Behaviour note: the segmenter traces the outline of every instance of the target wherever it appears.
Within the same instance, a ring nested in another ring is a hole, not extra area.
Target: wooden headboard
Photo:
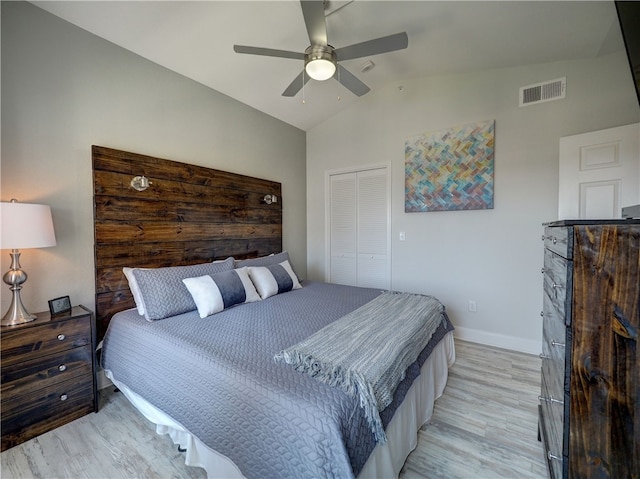
[[[92,146],[94,193],[94,209],[96,313],[98,339],[102,338],[113,314],[135,306],[127,281],[122,272],[122,267],[160,267],[193,264],[234,256],[239,259],[260,256],[282,251],[282,200],[280,183],[183,163],[97,146]],[[130,185],[135,176],[145,176],[151,184],[145,191],[138,191]],[[278,201],[267,204],[264,195],[275,195]]]

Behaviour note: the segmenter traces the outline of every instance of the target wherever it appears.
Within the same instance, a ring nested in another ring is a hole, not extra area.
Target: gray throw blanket
[[[417,358],[429,341],[437,327],[445,320],[444,307],[435,297],[417,294],[393,292],[385,292],[373,300],[325,327],[305,340],[276,354],[274,359],[292,365],[295,369],[329,385],[339,387],[352,396],[358,395],[360,404],[364,411],[369,425],[375,436],[377,442],[385,444],[386,437],[379,413],[391,403],[397,386],[404,378],[406,370]]]

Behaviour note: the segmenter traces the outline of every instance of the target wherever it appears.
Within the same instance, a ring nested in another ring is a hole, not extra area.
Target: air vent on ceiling
[[[565,98],[566,92],[566,77],[561,78],[520,88],[519,97],[519,106],[526,106],[555,100]]]

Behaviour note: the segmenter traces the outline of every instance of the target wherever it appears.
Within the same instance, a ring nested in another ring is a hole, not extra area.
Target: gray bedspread
[[[379,413],[391,403],[398,384],[404,379],[406,370],[415,361],[437,328],[443,321],[444,306],[434,297],[420,294],[386,291],[371,301],[327,326],[303,341],[276,354],[274,359],[292,365],[295,369],[329,385],[339,387],[352,396],[357,396],[377,441],[382,444],[386,443],[386,435]]]
[[[149,323],[134,310],[119,313],[112,319],[103,345],[102,364],[119,381],[171,416],[210,447],[230,458],[248,478],[343,478],[357,475],[375,446],[375,439],[357,399],[273,359],[276,353],[301,341],[322,328],[380,295],[380,290],[306,282],[301,289],[274,296],[263,301],[239,305],[202,320],[196,311]],[[380,415],[385,427],[433,347],[452,327],[443,312],[443,322],[415,363],[408,368],[406,377],[398,387],[394,400]]]

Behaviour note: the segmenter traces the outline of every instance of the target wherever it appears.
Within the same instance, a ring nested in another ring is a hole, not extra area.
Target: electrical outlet
[[[477,312],[477,304],[475,300],[469,300],[468,305],[468,311],[471,312]]]

